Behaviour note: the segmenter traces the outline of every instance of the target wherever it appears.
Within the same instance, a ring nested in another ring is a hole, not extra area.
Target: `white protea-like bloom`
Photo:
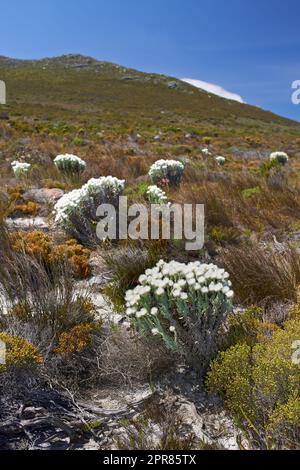
[[[15,177],[19,178],[28,174],[31,168],[31,164],[25,162],[13,161],[11,164],[12,169],[14,173]]]
[[[111,176],[106,177],[101,177],[97,179],[94,178],[88,181],[82,188],[74,190],[64,195],[54,206],[55,222],[64,227],[68,227],[70,222],[70,218],[73,214],[77,214],[94,198],[102,199],[104,200],[108,198],[114,198],[120,195],[124,189],[125,183],[124,179],[123,181]]]
[[[202,151],[203,154],[207,156],[211,155],[211,153],[208,148],[203,148]]]
[[[215,160],[220,166],[224,166],[226,162],[226,158],[222,156],[217,156],[216,158],[215,156]]]
[[[270,160],[271,162],[275,161],[280,164],[283,165],[284,165],[288,163],[289,159],[288,155],[284,152],[274,152],[270,154]]]
[[[164,182],[166,184],[170,183],[171,184],[179,184],[182,178],[185,166],[182,162],[174,160],[164,160],[162,159],[157,161],[150,167],[149,174],[151,181],[155,184]]]
[[[229,279],[229,273],[213,264],[202,264],[198,261],[186,264],[175,261],[167,262],[160,260],[154,268],[146,270],[145,274],[139,277],[139,284],[133,289],[126,292],[125,299],[128,315],[134,325],[144,333],[153,334],[153,330],[158,331],[168,346],[172,347],[180,334],[180,328],[185,328],[185,317],[194,314],[195,324],[200,324],[199,319],[206,315],[216,315],[215,309],[226,310],[234,294]]]
[[[79,173],[85,170],[86,166],[86,162],[79,157],[75,155],[71,154],[60,154],[62,155],[58,155],[54,160],[54,163],[58,170],[65,174]]]
[[[148,199],[151,204],[166,204],[168,198],[165,192],[157,186],[156,185],[152,185],[151,187],[150,185],[147,191]]]
[[[106,176],[108,177],[92,178],[82,187],[82,191],[86,192],[90,197],[94,197],[99,194],[116,196],[120,194],[124,190],[125,184],[125,180],[119,180],[118,178],[110,176]]]

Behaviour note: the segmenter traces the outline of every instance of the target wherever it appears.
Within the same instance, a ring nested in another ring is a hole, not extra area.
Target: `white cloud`
[[[182,78],[181,80],[197,88],[199,88],[208,92],[219,96],[228,99],[240,102],[240,103],[244,103],[244,102],[243,98],[239,95],[235,93],[230,92],[218,85],[206,82],[199,80],[188,78]]]

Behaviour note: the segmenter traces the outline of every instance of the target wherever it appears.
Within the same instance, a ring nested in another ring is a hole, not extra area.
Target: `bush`
[[[238,229],[234,227],[218,226],[213,226],[208,228],[208,234],[212,239],[218,243],[223,244],[227,243],[232,244],[237,243],[241,235]]]
[[[167,197],[165,192],[155,185],[149,187],[147,193],[150,204],[160,204],[158,205],[166,204],[167,200]]]
[[[240,343],[245,343],[250,346],[254,346],[259,340],[265,337],[270,338],[274,332],[279,328],[276,324],[264,321],[264,314],[263,309],[254,306],[243,312],[236,313],[229,315],[228,320],[226,340],[230,345]]]
[[[31,164],[23,162],[15,161],[11,163],[11,165],[12,169],[15,176],[15,177],[19,179],[19,178],[26,177],[28,174],[31,168]]]
[[[224,166],[226,162],[226,158],[222,156],[219,156],[215,157],[215,161],[219,164],[217,165]]]
[[[219,393],[224,397],[227,406],[235,416],[250,432],[255,439],[256,445],[275,448],[293,447],[299,445],[299,422],[297,418],[299,414],[300,384],[300,366],[292,362],[292,343],[300,338],[300,320],[291,320],[286,322],[283,329],[276,329],[271,337],[264,336],[254,347],[242,342],[219,354],[218,358],[213,362],[207,380],[208,388],[212,391]],[[294,440],[290,440],[292,435]]]
[[[19,369],[41,364],[43,360],[36,347],[24,339],[18,336],[13,336],[7,333],[2,332],[0,335],[0,340],[5,344],[6,348],[5,364],[0,364],[0,372],[2,372],[11,369],[9,368]]]
[[[267,177],[269,176],[271,171],[275,169],[275,170],[279,170],[281,165],[280,165],[276,159],[271,159],[273,160],[265,161],[260,165],[260,173],[263,177]]]
[[[275,161],[279,164],[281,165],[285,165],[288,163],[289,159],[288,155],[286,153],[282,152],[272,152],[270,156],[270,160],[271,162]]]
[[[242,191],[242,195],[244,199],[249,199],[253,197],[254,196],[259,196],[261,194],[261,190],[259,186],[251,188],[248,188]]]
[[[80,189],[76,189],[64,195],[56,204],[54,208],[55,218],[55,222],[62,227],[74,238],[84,244],[94,247],[99,243],[96,233],[97,208],[102,204],[112,204],[117,210],[119,199],[124,189],[125,181],[110,176],[97,179],[92,179]]]
[[[159,160],[152,165],[149,171],[149,175],[153,184],[165,185],[178,186],[182,180],[184,169],[184,165],[182,162],[173,160]]]
[[[55,351],[56,353],[61,354],[71,354],[80,353],[86,349],[90,345],[92,340],[91,335],[94,330],[95,332],[96,326],[90,323],[83,323],[74,327],[69,331],[63,333],[59,336],[58,341],[58,346]],[[97,328],[99,330],[100,325]]]
[[[54,159],[54,163],[58,170],[62,173],[67,176],[71,176],[78,175],[85,170],[86,166],[86,162],[79,158],[78,156],[70,154],[66,154],[64,155],[59,155]]]
[[[40,231],[35,231],[31,232],[19,232],[11,236],[12,242],[12,248],[17,252],[24,252],[42,262],[50,272],[58,263],[62,263],[66,259],[70,264],[75,276],[81,278],[87,278],[91,273],[91,269],[89,264],[89,260],[91,252],[86,248],[82,247],[76,240],[69,240],[62,244],[55,245],[48,235]]]
[[[27,201],[27,202],[16,204],[8,211],[8,215],[12,217],[25,216],[33,216],[33,217],[37,215],[41,207],[39,204],[32,201]]]
[[[233,295],[228,273],[212,265],[208,265],[195,262],[187,265],[173,261],[168,263],[161,260],[155,268],[146,270],[144,275],[140,276],[138,285],[135,289],[127,291],[126,296],[127,315],[132,319],[132,323],[138,331],[145,335],[160,338],[168,349],[177,352],[183,353],[190,362],[198,369],[204,370],[216,351],[216,343],[220,328],[230,308],[230,300]]]

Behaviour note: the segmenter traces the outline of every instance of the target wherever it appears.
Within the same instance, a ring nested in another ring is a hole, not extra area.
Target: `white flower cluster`
[[[149,171],[149,175],[153,183],[155,184],[159,182],[164,179],[168,179],[172,183],[176,183],[174,184],[180,183],[185,167],[183,163],[179,161],[173,160],[157,160],[151,167]]]
[[[234,295],[228,273],[212,264],[202,264],[198,262],[192,262],[188,264],[172,261],[168,263],[162,260],[152,269],[148,269],[139,279],[139,284],[135,289],[127,291],[125,298],[126,302],[126,312],[133,320],[141,330],[166,337],[166,330],[176,333],[173,318],[174,312],[183,317],[190,315],[192,311],[196,311],[196,316],[200,317],[216,300],[227,303]]]
[[[207,156],[208,156],[212,155],[208,148],[203,148],[202,151],[203,154]]]
[[[272,152],[270,156],[270,161],[275,161],[279,163],[280,164],[284,165],[288,163],[289,159],[288,155],[284,152]]]
[[[76,155],[68,154],[62,154],[64,155],[59,155],[54,159],[54,163],[58,170],[64,173],[78,173],[83,171],[86,167],[86,162],[77,156]]]
[[[82,188],[82,191],[87,193],[87,194],[92,197],[96,196],[101,193],[104,197],[107,194],[111,194],[116,196],[120,194],[124,190],[125,184],[125,180],[121,180],[115,177],[111,176],[105,176],[107,177],[94,178],[90,179]]]
[[[221,166],[225,165],[226,161],[226,158],[222,156],[217,156],[216,158],[215,156],[215,161]]]
[[[80,189],[74,190],[66,194],[58,201],[54,207],[55,221],[58,224],[64,226],[68,226],[70,217],[73,214],[89,203],[90,200],[97,196],[105,198],[108,195],[118,196],[123,191],[125,184],[125,180],[120,180],[111,176],[106,177],[101,177],[97,179],[94,178],[90,180]]]
[[[152,204],[165,204],[167,200],[167,198],[166,193],[157,186],[155,185],[151,186],[149,186],[147,193],[149,201]]]
[[[23,162],[15,161],[14,160],[11,164],[12,169],[14,173],[14,175],[18,178],[27,175],[30,170],[31,166],[31,164]]]

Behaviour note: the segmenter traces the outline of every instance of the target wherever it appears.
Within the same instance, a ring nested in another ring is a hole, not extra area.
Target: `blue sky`
[[[25,0],[0,0],[0,55],[21,58],[38,58],[66,53],[81,53],[145,71],[163,73],[181,78],[186,77],[216,84],[242,96],[247,103],[254,104],[300,121],[300,106],[291,104],[291,83],[300,78],[300,0]]]

